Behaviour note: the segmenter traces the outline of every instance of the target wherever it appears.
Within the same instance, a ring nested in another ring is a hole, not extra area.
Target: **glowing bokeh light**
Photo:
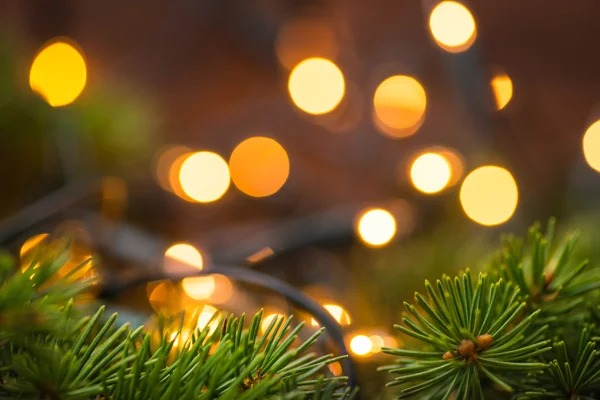
[[[353,353],[357,355],[362,356],[369,354],[372,350],[373,344],[371,340],[368,336],[362,335],[356,335],[351,339],[350,344],[350,349]]]
[[[584,157],[587,163],[590,167],[596,171],[600,172],[600,120],[593,123],[586,131],[583,137],[582,141]]]
[[[343,99],[345,91],[345,82],[344,77],[340,69],[331,61],[323,58],[313,57],[302,61],[291,71],[288,83],[288,89],[292,100],[297,107],[310,114],[319,115],[330,112],[336,108]]]
[[[383,337],[379,335],[370,335],[369,338],[372,344],[371,353],[377,353],[381,352],[381,348],[385,346]]]
[[[173,191],[173,183],[178,184],[178,180],[179,170],[186,157],[181,158],[182,156],[191,154],[191,149],[184,146],[168,146],[168,147],[161,149],[157,154],[154,161],[154,176],[159,186],[166,191]],[[181,162],[177,165],[174,165],[179,158]]]
[[[434,38],[439,47],[449,52],[455,53],[467,50],[474,42],[476,38],[477,32],[475,20],[469,9],[462,4],[454,1],[442,1],[434,7],[430,15],[429,22],[429,27]]]
[[[211,303],[218,304],[222,304],[228,301],[232,297],[233,291],[233,286],[229,278],[223,275],[219,274],[213,274],[211,276],[215,283],[215,289],[208,299]]]
[[[504,108],[510,101],[512,97],[513,93],[513,85],[512,81],[508,75],[504,74],[500,74],[493,77],[491,83],[492,88],[496,102],[497,109],[500,110]]]
[[[216,153],[205,151],[190,154],[182,163],[179,172],[179,181],[184,193],[195,201],[203,203],[212,202],[217,200],[223,196],[229,187],[230,183],[230,175],[228,166],[225,160]]]
[[[278,318],[282,315],[277,313],[272,313],[263,318],[261,325],[261,332],[264,333],[266,332],[272,322]]]
[[[440,154],[436,153],[425,153],[416,158],[411,167],[410,175],[413,186],[423,193],[431,194],[439,192],[445,188],[450,181],[452,173],[450,164],[447,159]]]
[[[396,232],[396,223],[395,219],[391,213],[382,209],[371,209],[361,214],[357,227],[357,232],[359,236],[368,246],[379,247],[384,245],[391,241]]]
[[[181,153],[180,155],[175,158],[168,169],[167,176],[168,181],[167,190],[170,191],[182,199],[191,202],[196,202],[195,200],[186,194],[182,187],[180,176],[181,167],[186,159],[190,157],[194,153],[190,151],[186,151]]]
[[[396,75],[386,79],[380,83],[374,93],[373,99],[374,111],[379,123],[378,126],[382,125],[382,132],[388,136],[395,138],[405,137],[413,134],[423,121],[427,102],[425,90],[417,80],[409,76],[400,75]]]
[[[48,233],[42,233],[37,235],[36,235],[26,240],[21,247],[20,252],[20,256],[22,260],[29,252],[30,252],[36,247],[39,245],[49,236]]]
[[[389,335],[385,335],[383,339],[384,339],[384,346],[390,348],[396,348],[398,347],[398,343],[396,339],[393,337]]]
[[[191,267],[202,270],[203,264],[202,254],[192,245],[184,243],[178,243],[168,248],[165,253],[164,262],[164,267],[167,272],[172,273],[177,273],[184,272],[190,269],[185,267]]]
[[[35,57],[31,66],[29,77],[30,88],[41,95],[51,106],[56,107],[64,106],[73,102],[81,93],[85,88],[87,77],[86,65],[83,57],[78,50],[71,45],[64,42],[57,41],[43,48]]]
[[[274,250],[269,247],[265,247],[255,253],[251,255],[246,258],[248,262],[255,263],[264,260],[274,254]]]
[[[343,372],[343,370],[341,365],[339,362],[335,362],[328,365],[328,368],[330,372],[331,372],[333,376],[341,376]]]
[[[338,305],[334,304],[324,304],[323,306],[332,316],[340,325],[350,325],[351,321],[349,313],[342,307]],[[311,319],[311,326],[319,326],[318,322],[314,319]]]
[[[168,312],[182,312],[185,308],[185,303],[182,301],[181,290],[170,281],[158,281],[156,282],[150,282],[147,286],[148,301],[151,306],[157,313]]]
[[[513,177],[509,171],[503,168],[496,166],[484,166],[476,169],[467,175],[462,184],[460,191],[460,201],[463,209],[467,216],[474,221],[482,225],[489,226],[498,225],[503,223],[510,219],[516,209],[518,201],[518,190],[517,185]]]
[[[253,137],[247,139],[242,142],[233,150],[229,162],[229,167],[232,181],[239,190],[252,197],[263,197],[271,195],[277,192],[285,183],[289,175],[290,165],[288,156],[284,148],[276,141],[270,138],[264,137]]]
[[[209,298],[215,291],[216,284],[214,278],[210,276],[203,276],[201,277],[190,277],[182,279],[182,287],[185,293],[190,297],[197,300]]]
[[[464,161],[460,154],[456,151],[452,149],[443,147],[434,147],[431,151],[439,154],[444,157],[450,166],[450,170],[451,174],[448,186],[452,186],[459,182],[464,172]]]
[[[185,329],[180,332],[173,332],[170,337],[170,341],[172,342],[174,347],[178,347],[180,343],[180,339],[181,339],[181,343],[182,345],[187,342],[190,337],[190,331]]]
[[[209,305],[205,305],[201,311],[198,317],[197,326],[198,329],[202,330],[207,327],[209,328],[209,334],[212,334],[217,328],[219,324],[219,318],[215,314],[219,312],[216,308]]]

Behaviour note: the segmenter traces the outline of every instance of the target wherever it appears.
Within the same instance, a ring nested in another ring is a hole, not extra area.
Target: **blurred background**
[[[556,216],[564,230],[578,227],[588,232],[580,248],[598,260],[600,233],[600,54],[594,50],[600,33],[598,0],[580,0],[567,4],[562,0],[377,1],[245,1],[219,0],[137,1],[0,0],[0,245],[23,257],[54,232],[68,232],[76,237],[78,257],[95,254],[94,272],[102,281],[101,296],[144,320],[161,311],[175,312],[198,306],[208,318],[217,310],[252,313],[262,308],[267,316],[293,313],[314,331],[320,324],[303,305],[312,300],[325,308],[343,329],[344,341],[356,366],[363,399],[392,396],[381,388],[386,378],[372,368],[392,361],[379,353],[381,347],[402,345],[391,325],[400,322],[403,305],[424,282],[466,267],[477,269],[506,232],[524,233],[530,223]],[[229,265],[251,272],[252,282],[227,275]],[[338,365],[331,374],[348,373]]]

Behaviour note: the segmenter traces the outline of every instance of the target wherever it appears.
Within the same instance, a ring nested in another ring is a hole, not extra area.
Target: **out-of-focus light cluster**
[[[396,222],[394,217],[389,211],[382,209],[370,209],[363,212],[359,217],[357,227],[357,232],[361,240],[368,245],[374,247],[380,247],[390,242],[396,233]]]
[[[206,276],[184,278],[182,281],[182,288],[186,295],[193,299],[200,300],[207,300],[214,304],[222,304],[226,302],[231,298],[233,291],[233,286],[230,280],[225,276],[217,274]]]
[[[437,193],[443,190],[449,183],[452,175],[452,171],[450,163],[441,153],[427,152],[416,158],[411,167],[410,171],[410,175],[412,183],[419,191],[429,194]]]
[[[251,137],[241,142],[233,151],[228,164],[219,154],[207,151],[194,152],[183,146],[172,146],[160,152],[155,162],[155,177],[159,186],[183,199],[191,202],[208,203],[218,200],[226,193],[232,181],[239,190],[252,197],[265,197],[277,193],[285,183],[289,175],[290,167],[289,157],[286,151],[276,140],[266,137]]]
[[[100,277],[92,260],[92,250],[89,246],[89,238],[88,233],[80,222],[72,220],[61,222],[53,232],[55,239],[51,238],[50,234],[46,233],[37,234],[29,238],[22,244],[19,252],[20,258],[20,266],[23,271],[29,268],[37,269],[40,266],[39,259],[41,255],[55,252],[62,239],[67,238],[71,244],[66,251],[67,258],[57,272],[56,276],[49,278],[53,281],[63,278],[66,278],[71,281],[88,281],[93,285],[97,283]],[[92,292],[87,292],[78,298],[78,301],[87,301],[93,297]]]
[[[600,120],[593,123],[586,131],[583,137],[582,143],[584,156],[587,163],[590,167],[596,171],[600,172]]]
[[[182,280],[182,286],[185,293],[192,298],[199,300],[208,298],[214,293],[216,285],[214,277],[208,276],[203,276],[199,277],[189,277]]]
[[[387,136],[394,138],[400,138],[409,136],[415,133],[422,123],[426,109],[427,101],[425,90],[417,80],[409,76],[400,75],[396,75],[388,78],[379,84],[374,93],[373,99],[375,123],[379,130]]]
[[[219,326],[220,320],[219,310],[210,305],[205,305],[188,309],[182,320],[178,319],[172,323],[172,325],[165,328],[171,330],[169,340],[173,342],[173,346],[180,349],[187,345],[193,334],[198,329],[202,330],[208,327],[208,335],[214,333]],[[152,317],[147,326],[151,326],[157,323],[156,317]]]
[[[45,47],[36,55],[30,68],[29,81],[31,89],[41,95],[51,106],[56,107],[65,106],[71,103],[81,94],[85,87],[87,79],[87,71],[85,61],[80,52],[70,44],[60,41],[56,41]]]
[[[171,192],[183,199],[190,202],[209,203],[217,200],[223,196],[230,186],[230,180],[229,167],[223,158],[214,152],[205,151],[195,152],[185,146],[172,146],[160,152],[155,162],[156,180],[163,189]]]
[[[168,280],[152,282],[147,285],[147,292],[149,304],[158,313],[166,312],[171,313],[194,310],[200,304],[210,303],[218,305],[224,304],[231,298],[233,291],[233,287],[228,278],[220,275],[213,275],[205,277],[193,277],[185,278],[180,285]],[[197,281],[196,278],[202,278],[202,281]],[[205,278],[211,278],[210,282]],[[211,310],[215,308],[211,306]]]
[[[434,7],[430,14],[429,25],[432,35],[439,47],[449,52],[456,53],[465,51],[473,44],[476,38],[477,32],[475,20],[468,8],[462,4],[455,1],[442,1]]]
[[[230,280],[225,276],[218,274],[213,274],[206,276],[188,277],[183,279],[181,283],[181,287],[184,293],[191,298],[197,300],[208,300],[215,304],[222,304],[229,300],[233,292],[233,286]],[[201,254],[194,246],[184,243],[179,243],[168,248],[165,253],[164,262],[164,268],[166,272],[174,274],[182,274],[194,269],[203,270],[203,259]]]
[[[491,83],[492,88],[496,102],[497,109],[500,110],[504,108],[510,101],[513,95],[513,85],[512,81],[508,75],[504,74],[498,74],[493,77]]]
[[[285,183],[289,175],[290,165],[288,156],[286,151],[278,142],[273,139],[265,137],[253,137],[243,141],[233,150],[229,162],[229,168],[231,172],[231,177],[235,185],[239,190],[252,197],[263,197],[271,195],[277,192]]]
[[[345,80],[341,71],[335,63],[328,59],[317,57],[313,57],[304,60],[297,64],[291,72],[289,77],[288,86],[289,93],[292,100],[297,107],[308,114],[316,115],[320,115],[328,113],[332,111],[339,105],[343,98],[345,93]]]
[[[368,335],[364,333],[352,335],[350,338],[350,351],[354,354],[363,357],[380,353],[383,347],[388,347],[392,348],[397,347],[397,343],[395,339],[389,335],[385,334],[376,334]]]
[[[349,313],[342,307],[338,305],[334,304],[324,304],[323,306],[332,316],[340,325],[350,325],[351,319]],[[311,326],[319,326],[318,322],[314,319],[311,319]]]
[[[460,201],[464,211],[469,218],[482,225],[489,226],[499,225],[510,219],[516,209],[518,201],[518,187],[511,173],[507,170],[501,167],[488,165],[480,167],[474,170],[467,175],[462,184],[460,191]]]

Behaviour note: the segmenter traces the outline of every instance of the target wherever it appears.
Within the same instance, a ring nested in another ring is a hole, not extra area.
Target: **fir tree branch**
[[[485,274],[480,274],[474,283],[470,273],[466,273],[453,279],[446,276],[436,282],[437,290],[426,282],[429,301],[419,294],[415,294],[415,302],[421,306],[421,311],[409,304],[405,305],[412,318],[403,318],[405,326],[396,326],[400,331],[424,343],[425,351],[383,348],[383,352],[403,357],[395,367],[387,368],[390,372],[400,375],[389,385],[402,385],[401,397],[444,399],[456,392],[458,398],[482,398],[482,376],[486,377],[504,390],[511,392],[515,390],[505,379],[518,371],[542,371],[547,364],[531,361],[535,356],[550,350],[549,342],[537,339],[531,340],[524,334],[539,312],[524,316],[525,303],[518,300],[520,290],[513,283],[502,280],[494,281]]]

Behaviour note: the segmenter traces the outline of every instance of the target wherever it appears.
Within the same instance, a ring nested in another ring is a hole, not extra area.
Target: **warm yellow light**
[[[183,330],[180,332],[173,332],[170,337],[170,341],[172,342],[174,347],[178,347],[181,338],[181,344],[183,344],[187,342],[190,336],[190,334],[189,330]]]
[[[429,194],[437,193],[444,189],[449,183],[451,176],[451,166],[447,159],[438,153],[426,153],[419,156],[412,164],[410,172],[411,180],[414,186],[422,192]]]
[[[497,108],[499,110],[503,109],[507,105],[511,99],[513,94],[513,85],[511,80],[509,76],[505,74],[500,74],[493,77],[491,84],[494,94],[496,102]]]
[[[155,173],[155,177],[157,182],[162,189],[169,191],[173,191],[173,183],[178,183],[179,170],[186,157],[181,158],[182,156],[191,154],[191,150],[184,146],[169,146],[162,149],[158,152],[154,161]],[[180,160],[179,165],[175,166],[173,165],[179,158]]]
[[[394,337],[387,335],[383,338],[384,340],[384,346],[390,348],[396,348],[398,347],[398,343],[396,339]]]
[[[30,70],[29,81],[31,89],[40,94],[53,107],[65,106],[73,102],[81,93],[86,85],[87,73],[84,59],[80,53],[72,46],[63,42],[55,42],[42,49],[36,56],[33,62]]]
[[[444,50],[455,53],[467,50],[473,43],[476,37],[476,24],[473,16],[469,10],[464,5],[454,1],[442,1],[432,10],[429,20],[429,25],[433,36],[438,45]]]
[[[491,226],[503,223],[510,219],[516,209],[518,201],[518,190],[516,182],[510,172],[503,168],[496,166],[483,166],[472,171],[464,180],[460,190],[460,202],[465,212],[469,218],[482,225]]]
[[[231,297],[233,293],[233,286],[230,280],[226,276],[218,274],[214,274],[210,276],[214,279],[215,285],[215,289],[212,294],[208,298],[211,303],[216,304],[222,304],[228,301]]]
[[[271,323],[279,317],[281,317],[281,315],[277,313],[272,313],[274,314],[270,314],[265,317],[264,318],[261,324],[261,329],[262,333],[265,333],[269,327]]]
[[[331,372],[333,376],[341,376],[343,372],[343,370],[341,364],[338,362],[334,362],[336,363],[329,364],[328,367],[329,371]]]
[[[361,239],[368,245],[375,247],[383,246],[389,242],[394,236],[396,232],[396,222],[392,214],[385,210],[381,209],[372,209],[363,213],[358,222],[358,233]]]
[[[357,335],[352,338],[350,342],[350,348],[353,353],[357,355],[362,356],[369,354],[371,352],[373,345],[370,338],[364,335]]]
[[[255,253],[251,255],[246,258],[247,260],[248,261],[252,263],[256,263],[265,259],[273,255],[274,251],[269,247],[265,247]]]
[[[166,189],[172,192],[180,198],[190,202],[197,202],[189,196],[184,192],[180,178],[181,167],[186,159],[190,157],[194,153],[190,151],[184,151],[185,148],[180,148],[181,153],[177,156],[175,158],[170,165],[167,172],[167,182]]]
[[[48,233],[43,233],[34,236],[26,240],[23,244],[20,250],[20,256],[22,260],[29,252],[40,244],[49,236]]]
[[[208,326],[209,330],[209,334],[212,334],[217,328],[219,324],[219,319],[215,315],[218,311],[216,308],[209,305],[205,305],[199,315],[197,325],[198,329],[202,330]]]
[[[372,347],[370,351],[373,353],[377,353],[381,352],[381,348],[384,347],[384,340],[381,336],[377,335],[370,335],[369,338],[372,344]]]
[[[182,279],[182,287],[185,293],[190,297],[194,299],[207,299],[214,293],[216,284],[214,278],[210,276],[203,277],[190,277]]]
[[[229,165],[232,180],[236,187],[248,195],[255,197],[263,197],[271,195],[277,192],[284,184],[288,178],[290,166],[288,156],[284,148],[276,141],[270,138],[264,137],[252,137],[241,142],[234,150],[230,158]]]
[[[374,111],[384,134],[395,138],[408,136],[414,133],[418,128],[423,120],[427,102],[425,90],[417,80],[411,77],[402,75],[397,75],[388,78],[381,82],[375,91],[373,99],[374,105]]]
[[[217,154],[211,152],[204,151],[190,154],[182,163],[179,173],[179,180],[184,193],[195,201],[203,203],[212,202],[217,200],[225,194],[230,184],[230,178],[229,169],[225,160]]]
[[[170,273],[177,273],[184,272],[187,266],[193,267],[201,270],[203,266],[203,260],[199,251],[192,245],[183,243],[179,243],[168,248],[165,253],[164,266],[165,270]]]
[[[171,313],[176,312],[180,312],[184,310],[186,305],[184,300],[181,295],[181,290],[170,281],[160,281],[156,282],[150,282],[147,286],[148,301],[153,309],[158,313],[167,312]],[[185,300],[189,300],[186,296]]]
[[[433,152],[438,153],[446,159],[450,166],[451,176],[447,186],[452,186],[456,184],[462,177],[464,170],[464,162],[462,158],[459,153],[452,149],[447,148],[443,147],[435,147]]]
[[[600,172],[600,120],[592,124],[586,131],[583,138],[583,151],[585,159],[589,166],[596,171]]]
[[[326,304],[322,306],[332,315],[332,317],[341,325],[349,325],[351,322],[350,316],[346,310],[340,306],[335,304]],[[315,319],[311,319],[311,326],[319,326],[318,322]]]
[[[337,107],[343,98],[345,91],[345,83],[343,74],[340,70],[332,61],[322,58],[315,57],[309,58],[299,63],[291,72],[288,84],[288,89],[291,97],[295,105],[302,110],[310,114],[317,115],[324,114],[330,112]]]

